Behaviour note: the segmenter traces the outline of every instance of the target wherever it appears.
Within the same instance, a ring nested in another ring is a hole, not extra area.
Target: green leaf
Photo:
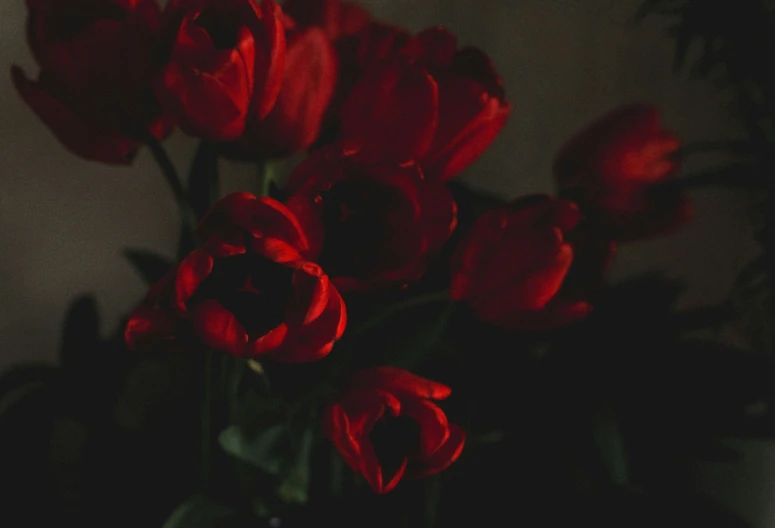
[[[175,510],[164,524],[162,528],[223,528],[236,525],[239,518],[238,514],[231,509],[200,496],[195,496],[188,499]]]
[[[200,220],[217,199],[219,191],[218,150],[216,144],[203,140],[199,145],[190,169],[188,183],[188,197],[196,216]]]
[[[94,297],[90,295],[84,295],[72,302],[65,318],[62,341],[60,347],[60,359],[63,366],[66,367],[86,363],[99,344],[99,318]]]
[[[281,472],[285,449],[287,449],[288,431],[286,425],[274,425],[253,436],[247,436],[242,429],[236,426],[230,426],[219,435],[219,442],[224,451],[238,459],[254,466],[270,474],[277,475]]]
[[[124,251],[124,255],[147,284],[151,285],[155,283],[174,267],[174,263],[164,257],[146,250],[129,248]]]
[[[314,439],[313,430],[309,429],[304,432],[299,446],[299,450],[295,458],[293,463],[285,475],[277,491],[280,498],[287,503],[300,504],[305,504],[308,499],[308,492],[310,480],[310,460]]]
[[[410,368],[422,362],[442,340],[456,305],[443,293],[411,298],[388,306],[373,318],[354,328],[341,342],[341,347],[350,351],[370,350],[369,355],[355,354],[354,361],[366,362],[370,365],[389,365]]]

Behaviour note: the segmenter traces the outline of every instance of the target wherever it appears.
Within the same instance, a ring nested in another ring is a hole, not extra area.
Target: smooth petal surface
[[[254,86],[255,44],[253,34],[244,26],[236,37],[238,43],[234,48],[225,50],[215,49],[202,28],[196,25],[192,17],[186,17],[180,29],[177,47],[173,49],[172,60],[165,69],[161,88],[158,94],[166,109],[175,116],[182,129],[189,135],[217,141],[226,141],[236,139],[243,133]]]
[[[498,326],[514,329],[543,329],[567,324],[588,314],[591,308],[584,298],[601,280],[612,250],[610,241],[591,236],[588,230],[578,230],[582,219],[578,206],[569,201],[551,198],[545,195],[530,195],[515,201],[511,206],[490,211],[482,215],[456,249],[451,260],[451,277],[450,294],[453,299],[467,301],[481,319]],[[577,262],[576,243],[580,247],[583,260]]]
[[[381,388],[399,394],[404,394],[436,400],[443,400],[451,394],[451,389],[443,384],[422,378],[403,369],[392,367],[377,367],[377,368],[360,371],[351,378],[352,386],[360,388]]]
[[[449,425],[446,415],[441,408],[430,401],[410,398],[403,401],[402,408],[402,413],[414,419],[421,427],[420,443],[422,451],[423,457],[429,457],[438,451],[448,439],[450,435]]]
[[[421,158],[427,151],[435,134],[439,116],[439,96],[436,82],[425,69],[408,61],[397,59],[381,67],[373,69],[357,84],[341,111],[342,136],[361,145],[363,155],[375,159],[402,163]]]
[[[465,444],[466,436],[465,431],[455,424],[450,424],[449,429],[449,435],[445,443],[432,455],[423,461],[413,473],[416,476],[427,476],[439,473],[448,467],[459,458],[462,453]]]
[[[310,28],[295,33],[289,40],[281,89],[273,108],[264,120],[253,125],[243,142],[245,148],[250,150],[252,155],[265,159],[286,156],[310,147],[317,139],[322,125],[322,121],[334,92],[337,76],[337,62],[334,48],[322,29]]]
[[[261,46],[257,43],[255,67],[255,73],[256,87],[254,92],[253,105],[256,120],[260,121],[268,115],[277,100],[282,84],[286,50],[285,29],[283,25],[283,13],[278,4],[272,0],[264,0],[261,4],[260,11],[261,15],[260,34],[262,38]],[[254,4],[254,0],[249,1]]]
[[[242,357],[248,342],[248,335],[235,316],[215,300],[208,300],[197,304],[190,316],[193,329],[205,345],[238,357]]]
[[[75,108],[70,107],[55,96],[51,89],[39,82],[30,81],[18,66],[13,66],[11,72],[15,88],[24,100],[66,148],[80,157],[113,165],[126,165],[131,164],[140,146],[139,141],[123,136],[117,131],[107,130],[98,123],[92,122]]]
[[[215,203],[202,220],[197,228],[197,233],[204,238],[208,238],[220,232],[235,229],[244,230],[256,236],[268,237],[284,241],[301,252],[306,252],[309,245],[305,234],[297,218],[287,207],[276,200],[268,197],[258,198],[250,193],[242,192],[237,192],[226,196]]]
[[[212,257],[205,251],[201,249],[197,249],[188,255],[179,265],[175,282],[176,306],[184,312],[186,309],[186,303],[193,295],[196,290],[212,271],[214,262]]]

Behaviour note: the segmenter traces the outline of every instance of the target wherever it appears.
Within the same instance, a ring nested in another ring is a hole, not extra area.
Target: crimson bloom
[[[436,181],[446,181],[454,177],[480,156],[492,142],[506,121],[512,107],[506,100],[500,76],[496,73],[489,58],[480,50],[473,48],[457,49],[456,37],[443,28],[431,28],[418,34],[399,50],[398,56],[365,73],[344,105],[341,117],[342,133],[345,138],[357,142],[376,159],[389,159],[400,163],[415,159],[420,163],[427,177]]]
[[[510,329],[546,329],[570,323],[588,315],[593,307],[583,298],[588,290],[599,283],[613,251],[613,243],[585,228],[579,208],[572,202],[541,195],[524,197],[507,207],[487,212],[478,219],[456,249],[452,262],[451,297],[467,301],[482,320]]]
[[[439,383],[422,378],[402,369],[390,367],[381,367],[358,372],[351,379],[349,388],[338,400],[327,407],[324,414],[324,432],[354,471],[361,473],[376,493],[386,493],[392,490],[404,476],[417,477],[435,474],[449,467],[461,454],[465,443],[465,432],[455,424],[449,423],[445,414],[432,400],[443,400],[450,395],[451,389]]]
[[[285,202],[298,218],[309,238],[310,254],[324,267],[341,290],[367,290],[391,284],[402,283],[419,278],[426,269],[428,258],[441,248],[456,225],[456,206],[449,190],[442,184],[425,182],[421,169],[416,166],[400,166],[363,162],[357,149],[341,145],[332,145],[316,152],[292,174],[288,185],[289,199]]]
[[[259,118],[265,117],[273,107],[280,89],[285,53],[285,45],[282,12],[272,0],[264,0],[260,6],[253,0],[172,0],[165,11],[168,27],[175,28],[170,57],[157,90],[164,105],[177,119],[182,129],[188,134],[217,141],[234,140],[243,133],[248,115],[252,111]]]
[[[335,46],[339,65],[339,73],[334,93],[325,122],[325,127],[335,131],[338,126],[339,114],[342,106],[367,69],[395,56],[398,50],[408,42],[410,35],[403,29],[373,20],[369,12],[357,4],[338,0],[287,0],[283,5],[285,11],[302,27],[316,27],[324,31]]]
[[[617,240],[626,241],[672,232],[680,227],[691,218],[692,208],[688,199],[681,190],[661,185],[675,174],[679,164],[670,157],[678,150],[679,141],[673,134],[663,129],[659,112],[655,107],[643,104],[632,104],[617,108],[594,122],[567,142],[557,156],[554,172],[561,193],[577,201],[588,218]]]
[[[228,150],[235,151],[234,158],[265,159],[283,157],[307,149],[317,140],[328,105],[334,92],[337,76],[337,61],[335,49],[322,29],[313,27],[307,28],[290,27],[286,32],[287,50],[280,92],[272,111],[262,120],[250,119],[244,135]]]
[[[307,248],[306,238],[294,216],[281,204],[270,198],[258,199],[248,193],[235,193],[224,198],[212,208],[199,227],[199,235],[206,239],[205,245],[190,254],[166,277],[151,289],[143,304],[132,314],[125,331],[125,339],[131,349],[160,346],[183,348],[200,344],[240,357],[266,357],[276,361],[294,363],[313,361],[326,355],[343,332],[346,324],[346,312],[343,300],[320,266],[305,259],[302,254]]]
[[[154,0],[28,0],[28,41],[33,54],[41,69],[36,81],[29,80],[18,66],[12,68],[13,82],[20,95],[65,147],[81,157],[109,164],[129,164],[134,158],[145,136],[150,134],[161,140],[171,131],[172,122],[164,117],[150,87],[159,68],[160,24],[160,10]]]
[[[368,11],[356,3],[339,0],[286,0],[283,5],[284,11],[289,15],[302,27],[320,27],[333,42],[340,38],[356,34],[370,22],[371,16]]]

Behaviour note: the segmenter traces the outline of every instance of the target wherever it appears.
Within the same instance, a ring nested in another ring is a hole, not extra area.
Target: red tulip
[[[287,190],[290,196],[286,203],[299,219],[309,237],[311,255],[325,268],[341,290],[365,290],[392,284],[402,284],[420,277],[425,270],[429,256],[437,252],[448,238],[456,224],[456,206],[449,191],[441,184],[426,182],[419,167],[368,163],[359,159],[358,151],[341,145],[335,145],[317,151],[292,174]]]
[[[176,29],[169,62],[166,67],[158,90],[161,101],[177,119],[182,129],[188,134],[217,141],[234,140],[243,133],[247,117],[251,111],[261,118],[267,115],[275,103],[280,87],[285,50],[283,20],[280,8],[271,0],[264,0],[260,6],[253,0],[173,0],[165,12],[168,25]]]
[[[466,300],[481,319],[501,327],[516,329],[541,329],[564,325],[589,315],[592,308],[583,296],[588,287],[598,283],[613,251],[613,245],[606,239],[597,237],[594,232],[585,231],[580,224],[582,218],[578,207],[571,202],[543,196],[530,196],[517,201],[509,207],[490,211],[480,217],[458,246],[452,261],[451,295],[455,300]]]
[[[145,136],[151,134],[160,140],[170,132],[172,124],[163,115],[150,87],[152,79],[160,67],[160,12],[155,0],[28,0],[28,42],[41,70],[36,81],[29,80],[18,66],[12,68],[13,81],[20,95],[65,147],[81,157],[110,164],[129,164],[134,158]]]
[[[287,51],[281,89],[275,105],[271,112],[263,120],[249,120],[245,133],[236,145],[230,146],[228,154],[238,158],[261,159],[283,157],[307,149],[317,140],[327,108],[334,91],[337,75],[337,62],[335,50],[329,39],[321,29],[315,27],[304,29],[289,29],[287,36]]]
[[[330,39],[335,41],[340,38],[355,34],[365,27],[371,20],[371,16],[367,10],[355,3],[338,0],[286,0],[283,5],[284,11],[289,15],[302,27],[318,27],[324,30]]]
[[[424,379],[404,370],[391,367],[381,367],[356,373],[351,379],[349,388],[336,402],[329,405],[324,414],[324,432],[354,471],[361,473],[376,493],[386,493],[392,490],[404,476],[417,477],[435,474],[449,467],[461,454],[465,443],[465,432],[454,424],[448,422],[446,415],[432,400],[442,400],[450,395],[451,389],[439,383]]]
[[[446,181],[454,177],[480,156],[492,142],[505,123],[511,108],[505,97],[500,76],[495,71],[488,57],[482,51],[472,48],[457,49],[456,38],[443,28],[431,28],[412,38],[399,52],[397,57],[366,73],[356,86],[342,109],[342,132],[344,137],[362,146],[363,150],[376,159],[391,160],[401,163],[413,160],[419,162],[428,178],[437,181]]]
[[[663,129],[658,109],[648,105],[634,104],[618,108],[594,122],[566,143],[558,155],[555,165],[555,175],[561,192],[577,201],[591,221],[621,242],[675,231],[691,218],[692,211],[691,204],[682,191],[659,185],[673,177],[679,164],[671,157],[678,150],[679,142],[673,134]]]
[[[133,313],[125,331],[125,339],[131,349],[158,346],[179,349],[204,345],[239,357],[263,356],[276,361],[293,363],[313,361],[326,356],[345,329],[346,314],[343,300],[320,266],[305,259],[301,253],[307,250],[306,238],[294,216],[281,204],[269,198],[258,199],[246,193],[235,193],[224,198],[213,207],[201,224],[198,234],[207,240],[204,245],[187,256],[172,273],[151,289],[143,304]]]

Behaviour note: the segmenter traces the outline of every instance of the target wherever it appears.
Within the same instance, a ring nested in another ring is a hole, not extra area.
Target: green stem
[[[274,171],[270,161],[262,161],[257,164],[258,186],[259,196],[269,196],[271,185],[274,179]]]
[[[191,228],[195,225],[195,215],[188,198],[188,196],[182,184],[172,161],[161,143],[154,136],[148,136],[145,141],[160,169],[174,197],[180,211],[182,221],[185,226]]]
[[[439,292],[413,297],[393,304],[388,306],[375,317],[355,329],[352,335],[361,335],[378,326],[397,313],[406,309],[437,302],[450,301],[449,291],[444,290]]]

